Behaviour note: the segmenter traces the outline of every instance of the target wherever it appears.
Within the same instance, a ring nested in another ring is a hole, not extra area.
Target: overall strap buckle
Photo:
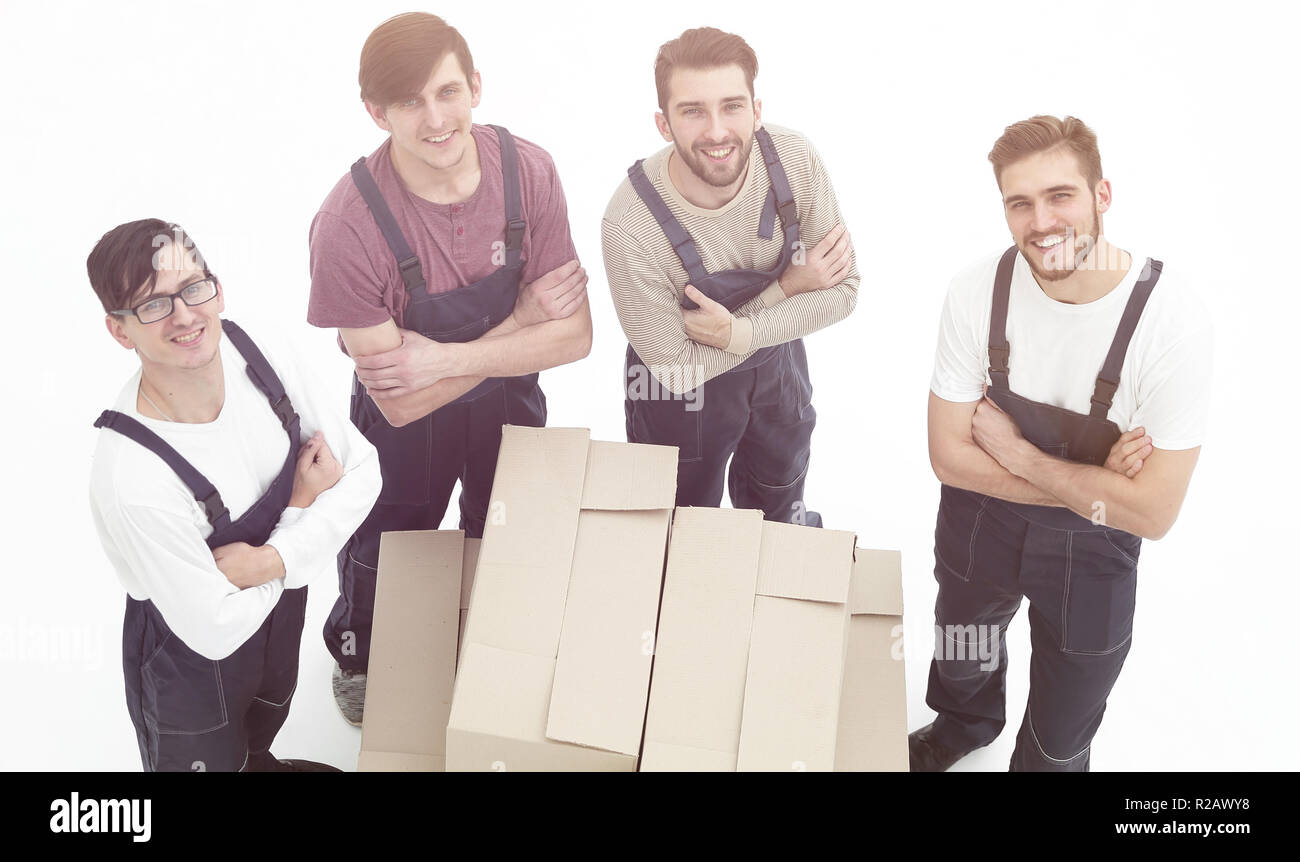
[[[1098,376],[1091,400],[1094,407],[1101,409],[1101,415],[1106,415],[1113,403],[1113,399],[1118,387],[1118,381],[1111,381]]]
[[[777,202],[777,211],[784,226],[789,227],[798,223],[799,221],[796,202],[791,200]]]
[[[222,500],[218,491],[214,489],[210,495],[198,501],[203,505],[207,519],[215,527],[218,521],[229,517],[229,513]]]
[[[424,286],[424,281],[420,259],[413,254],[411,257],[398,261],[399,272],[408,292],[417,291]]]
[[[988,350],[990,361],[990,372],[1005,374],[1009,371],[1009,357],[1010,349],[1009,345],[1001,347],[989,345]]]
[[[288,430],[293,421],[298,418],[296,412],[287,393],[284,393],[271,405],[273,410],[281,422],[283,428]]]
[[[517,218],[512,218],[507,223],[505,236],[507,248],[513,250],[522,250],[522,242],[527,226],[524,220]]]

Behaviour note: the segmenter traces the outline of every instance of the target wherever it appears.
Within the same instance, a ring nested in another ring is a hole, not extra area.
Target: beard
[[[1066,279],[1079,269],[1096,248],[1099,238],[1099,213],[1095,210],[1090,228],[1082,234],[1077,233],[1071,228],[1067,228],[1065,241],[1061,245],[1061,265],[1046,270],[1037,263],[1035,254],[1028,249],[1033,241],[1027,241],[1019,246],[1034,275],[1041,281],[1060,281]]]
[[[742,142],[734,138],[721,145],[735,147],[737,156],[734,165],[721,166],[713,164],[703,152],[689,151],[680,144],[673,142],[677,155],[695,176],[704,182],[714,187],[725,188],[735,183],[745,171],[748,164],[754,139],[752,133],[746,142]],[[717,149],[715,145],[709,149]]]

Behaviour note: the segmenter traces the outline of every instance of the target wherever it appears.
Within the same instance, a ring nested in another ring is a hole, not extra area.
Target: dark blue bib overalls
[[[707,381],[685,397],[670,398],[644,394],[633,382],[651,373],[629,343],[625,363],[625,415],[628,441],[678,446],[679,458],[676,505],[714,507],[721,503],[725,472],[731,503],[738,508],[761,509],[769,520],[821,526],[820,514],[806,510],[803,493],[816,414],[811,402],[812,391],[802,339],[761,349],[729,371]],[[768,131],[760,127],[755,134],[771,183],[757,235],[770,240],[778,216],[783,229],[782,255],[770,270],[737,269],[708,273],[692,238],[656,191],[639,161],[627,170],[632,185],[673,246],[693,286],[732,312],[754,298],[786,270],[801,239],[797,208],[788,180]],[[683,295],[682,308],[695,309],[697,305]]]
[[[123,630],[123,663],[128,711],[135,727],[143,766],[146,771],[229,771],[267,769],[275,763],[268,749],[287,716],[296,685],[307,588],[284,589],[274,608],[257,631],[232,654],[221,660],[208,660],[188,647],[170,630],[152,601],[127,598]],[[104,411],[94,425],[123,434],[154,452],[173,469],[203,506],[214,532],[205,540],[210,549],[239,541],[261,547],[269,538],[290,498],[300,439],[300,420],[279,379],[259,349],[237,325],[224,319],[221,327],[245,360],[249,377],[266,396],[286,431],[288,445],[284,465],[264,495],[233,522],[216,488],[167,443],[136,420],[115,411]]]
[[[930,667],[927,704],[938,712],[932,738],[952,750],[968,750],[991,742],[1005,726],[1006,629],[1024,597],[1028,597],[1031,644],[1029,697],[1011,761],[1012,771],[1088,771],[1091,741],[1101,722],[1107,699],[1130,649],[1141,538],[1062,508],[1022,504],[943,485],[935,534],[935,574],[939,587],[935,610],[937,654]],[[1010,348],[1005,335],[1012,272],[1018,250],[1013,246],[1002,256],[995,279],[989,339],[989,397],[1015,421],[1024,437],[1043,451],[1070,461],[1102,466],[1122,431],[1107,418],[1129,343],[1163,265],[1149,259],[1130,297],[1095,384],[1088,415],[1029,400],[1010,390],[1008,383]],[[996,663],[972,657],[997,655]]]
[[[460,527],[469,537],[482,537],[503,424],[543,427],[546,417],[546,399],[535,373],[517,377],[491,378],[427,416],[399,428],[391,426],[354,375],[350,419],[378,451],[383,484],[376,506],[339,554],[338,562],[340,594],[323,629],[325,645],[344,670],[364,673],[368,664],[380,537],[382,532],[438,529],[457,478],[462,482]],[[397,262],[408,294],[402,326],[438,342],[470,342],[502,323],[514,311],[523,265],[521,257],[526,224],[522,217],[518,157],[513,139],[506,129],[494,125],[501,144],[505,221],[504,264],[481,280],[440,293],[429,293],[421,267],[362,158],[352,165],[351,174]]]

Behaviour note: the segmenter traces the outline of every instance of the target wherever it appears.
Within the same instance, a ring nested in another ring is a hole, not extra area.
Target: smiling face
[[[224,310],[224,292],[219,289],[216,297],[200,305],[189,306],[178,297],[173,302],[173,314],[157,322],[143,325],[135,315],[107,315],[106,324],[113,337],[126,348],[135,350],[147,372],[158,370],[190,370],[207,367],[218,355],[222,332],[219,314]],[[192,254],[172,243],[166,243],[156,253],[157,278],[151,289],[146,283],[131,299],[129,307],[134,308],[152,297],[176,293],[184,287],[205,277],[204,269]]]
[[[747,166],[756,130],[760,124],[761,103],[751,97],[744,73],[737,64],[708,69],[677,68],[672,72],[666,102],[667,112],[656,114],[656,122],[663,137],[674,144],[676,154],[695,177],[714,188],[726,188],[739,183]]]
[[[392,134],[394,159],[399,165],[430,177],[446,178],[467,163],[466,152],[471,145],[471,110],[479,104],[482,80],[476,71],[467,76],[454,53],[447,53],[435,67],[425,85],[419,92],[396,104],[383,106],[366,103],[367,109],[377,126]]]
[[[1090,190],[1076,157],[1063,147],[1028,155],[1002,169],[1000,181],[1006,218],[1015,242],[1039,281],[1060,281],[1072,275],[1096,248],[1101,235],[1101,214],[1109,208],[1111,193],[1109,181],[1102,179]]]

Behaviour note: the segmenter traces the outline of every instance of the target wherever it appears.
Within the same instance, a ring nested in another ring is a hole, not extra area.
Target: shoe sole
[[[340,715],[346,723],[354,727],[362,728],[362,721],[355,721],[351,719],[343,712],[342,707],[338,705],[336,700],[336,706],[338,709]]]

